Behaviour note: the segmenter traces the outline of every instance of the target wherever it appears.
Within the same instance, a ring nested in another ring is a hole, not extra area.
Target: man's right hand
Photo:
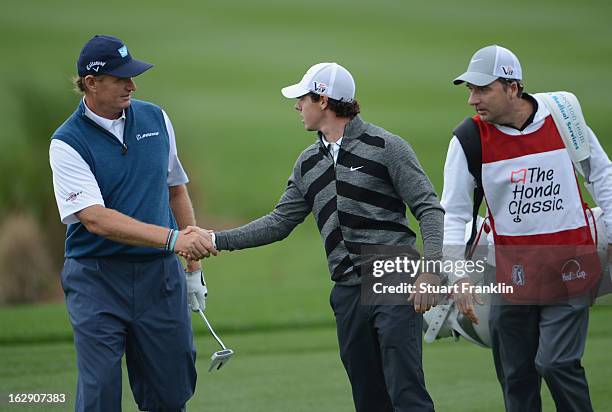
[[[193,226],[188,226],[185,230],[180,231],[174,247],[174,252],[189,260],[201,260],[202,258],[209,257],[211,254],[216,256],[218,253],[213,245],[211,235],[206,230]]]
[[[482,305],[483,303],[475,293],[466,293],[462,292],[464,283],[466,285],[465,289],[468,290],[471,285],[470,278],[466,277],[458,280],[454,284],[458,291],[457,293],[453,293],[452,297],[459,311],[473,323],[478,325],[479,320],[476,315],[473,303],[476,303]]]

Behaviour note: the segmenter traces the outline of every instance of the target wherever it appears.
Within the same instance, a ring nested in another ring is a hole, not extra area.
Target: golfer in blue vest
[[[75,411],[121,411],[121,360],[125,353],[131,389],[140,411],[182,411],[194,392],[196,381],[195,356],[189,310],[205,309],[206,289],[199,259],[216,253],[209,235],[202,231],[185,232],[195,225],[194,213],[186,185],[188,179],[178,158],[173,127],[166,113],[156,105],[131,98],[136,89],[133,79],[153,66],[133,59],[126,45],[117,37],[96,35],[84,45],[77,62],[78,77],[74,83],[83,96],[75,112],[52,134],[50,156],[55,195],[62,222],[67,225],[64,267],[60,275],[68,311],[74,334],[78,371]],[[198,260],[189,261],[185,270],[176,253],[189,254]]]

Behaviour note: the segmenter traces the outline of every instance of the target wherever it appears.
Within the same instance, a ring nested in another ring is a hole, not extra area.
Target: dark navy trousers
[[[121,397],[122,379],[121,360],[125,353],[130,383],[134,398],[140,410],[175,412],[181,411],[187,401],[194,393],[196,381],[195,356],[191,326],[191,313],[187,306],[185,282],[182,265],[175,255],[135,261],[120,258],[88,258],[66,259],[61,276],[68,311],[73,330],[77,357],[78,377],[75,410],[79,412],[110,412],[121,411]]]
[[[347,286],[335,285],[331,293],[330,302],[336,318],[340,355],[351,384],[356,412],[434,412],[433,402],[426,389],[422,364],[422,315],[415,312],[413,305],[361,305],[361,286]]]

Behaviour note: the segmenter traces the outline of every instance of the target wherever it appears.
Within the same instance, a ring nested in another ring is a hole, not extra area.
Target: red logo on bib
[[[510,182],[513,183],[526,183],[526,181],[527,169],[519,169],[519,170],[511,172]]]

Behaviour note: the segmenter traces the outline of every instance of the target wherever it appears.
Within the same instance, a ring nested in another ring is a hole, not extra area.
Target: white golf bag
[[[479,324],[474,324],[467,318],[461,314],[452,299],[434,307],[424,314],[424,320],[425,342],[430,343],[437,339],[451,337],[458,341],[460,336],[473,343],[483,347],[490,347],[491,343],[488,320],[489,316],[491,295],[478,295],[483,304],[474,303],[474,308],[476,315],[480,320]],[[607,255],[608,241],[601,209],[597,207],[587,212],[593,238],[597,240],[597,249],[601,260],[602,276],[608,276],[612,279],[612,273],[608,266]],[[481,259],[487,257],[488,245],[487,238],[484,233],[478,239],[478,244],[481,248],[476,249],[480,255],[474,255],[472,259]],[[470,221],[466,226],[466,242],[471,233],[472,222]],[[479,215],[477,225],[479,230],[485,221]],[[476,284],[485,280],[476,280]],[[489,264],[493,260],[488,257]],[[494,271],[494,266],[489,268]]]

